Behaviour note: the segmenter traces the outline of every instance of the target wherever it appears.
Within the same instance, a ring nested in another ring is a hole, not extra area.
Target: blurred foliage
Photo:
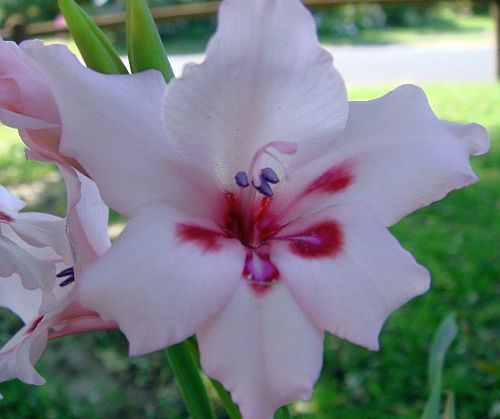
[[[443,2],[432,4],[418,4],[414,5],[408,4],[403,5],[399,4],[385,5],[372,4],[358,5],[348,5],[337,7],[327,11],[315,13],[320,34],[327,35],[342,35],[352,37],[357,35],[361,31],[367,29],[380,29],[390,27],[414,27],[431,26],[445,29],[460,29],[456,24],[456,16],[472,14],[476,12],[483,13],[482,9],[474,9],[469,1],[454,1],[452,2]]]
[[[16,14],[21,15],[29,22],[48,20],[52,19],[59,13],[57,4],[57,0],[1,0],[0,5],[0,26],[4,25],[9,17]]]
[[[320,33],[324,35],[340,35],[352,37],[364,29],[377,29],[389,27],[419,27],[423,25],[434,25],[451,28],[457,15],[476,13],[488,13],[488,6],[474,5],[468,0],[456,0],[437,4],[397,5],[346,5],[315,13]],[[15,14],[23,15],[27,21],[36,21],[53,19],[58,15],[57,0],[0,0],[0,27],[4,24],[9,16]],[[159,29],[162,36],[168,36],[173,33],[192,37],[208,37],[213,31],[215,27],[215,17],[195,21],[185,19],[160,24]],[[89,14],[99,14],[123,11],[125,7],[125,0],[76,0]],[[204,0],[147,0],[150,7],[199,2]],[[120,40],[124,37],[122,31],[118,30],[113,34],[113,38]]]

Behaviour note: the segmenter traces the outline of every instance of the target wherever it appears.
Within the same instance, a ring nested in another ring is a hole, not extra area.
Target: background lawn
[[[444,388],[455,393],[459,418],[490,418],[500,415],[499,312],[500,255],[498,235],[500,231],[500,195],[500,86],[495,84],[424,86],[434,110],[441,118],[461,122],[476,121],[485,125],[492,136],[492,150],[488,155],[474,160],[473,164],[482,181],[464,190],[453,192],[445,199],[406,218],[391,229],[404,247],[414,254],[417,260],[430,269],[433,278],[432,289],[425,295],[409,303],[390,318],[381,334],[381,352],[373,353],[331,336],[327,337],[323,372],[311,403],[296,403],[293,407],[297,418],[418,418],[427,399],[426,370],[429,345],[436,327],[445,314],[453,310],[457,315],[460,331],[448,354],[444,378]],[[69,337],[51,342],[38,367],[49,382],[43,387],[32,387],[16,381],[0,384],[0,391],[6,399],[0,403],[0,418],[136,418],[185,418],[186,414],[167,366],[164,354],[160,352],[145,357],[127,359],[125,340],[118,332]],[[13,131],[0,126],[0,178],[3,184],[13,187],[35,209],[64,214],[64,189],[52,165],[24,161],[22,147]],[[350,99],[365,100],[381,95],[394,86],[357,87],[350,90]],[[14,317],[4,310],[0,330],[0,339],[3,343],[20,326]]]

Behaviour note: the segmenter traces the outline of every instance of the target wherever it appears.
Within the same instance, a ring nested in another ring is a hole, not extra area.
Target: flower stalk
[[[215,419],[215,415],[200,374],[197,361],[191,350],[189,342],[185,341],[167,348],[166,353],[169,364],[175,376],[188,412],[192,419]]]
[[[291,419],[292,417],[290,409],[288,405],[286,405],[277,410],[274,416],[274,419]]]

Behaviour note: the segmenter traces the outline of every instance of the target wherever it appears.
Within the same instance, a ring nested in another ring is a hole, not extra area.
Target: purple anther
[[[67,278],[59,284],[60,287],[64,287],[74,282],[75,281],[75,277],[73,275]]]
[[[261,170],[261,177],[266,181],[272,184],[276,184],[280,181],[277,175],[274,170],[268,167]]]
[[[63,287],[68,285],[75,281],[74,270],[73,266],[65,269],[57,274],[56,275],[57,278],[62,278],[66,277],[59,285],[59,286]]]
[[[255,186],[255,184],[253,184],[254,188],[259,192],[264,195],[268,197],[270,197],[274,194],[273,193],[272,189],[268,182],[264,179],[262,175],[261,174],[260,179],[261,182],[259,186]]]
[[[67,268],[57,274],[56,275],[57,278],[62,278],[67,276],[74,275],[74,268],[72,267],[68,267],[70,268]]]
[[[235,179],[238,186],[244,188],[248,187],[249,185],[248,177],[246,173],[244,171],[240,171],[235,175]]]

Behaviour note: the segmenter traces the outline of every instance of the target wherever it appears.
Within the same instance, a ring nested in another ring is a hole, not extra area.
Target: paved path
[[[495,50],[492,42],[459,44],[458,43],[425,45],[421,44],[401,44],[382,46],[325,46],[334,56],[335,64],[343,76],[347,84],[387,84],[411,82],[419,83],[448,81],[453,82],[470,82],[495,81]],[[182,68],[185,63],[202,61],[203,55],[172,55],[170,59],[176,75],[181,74]]]

